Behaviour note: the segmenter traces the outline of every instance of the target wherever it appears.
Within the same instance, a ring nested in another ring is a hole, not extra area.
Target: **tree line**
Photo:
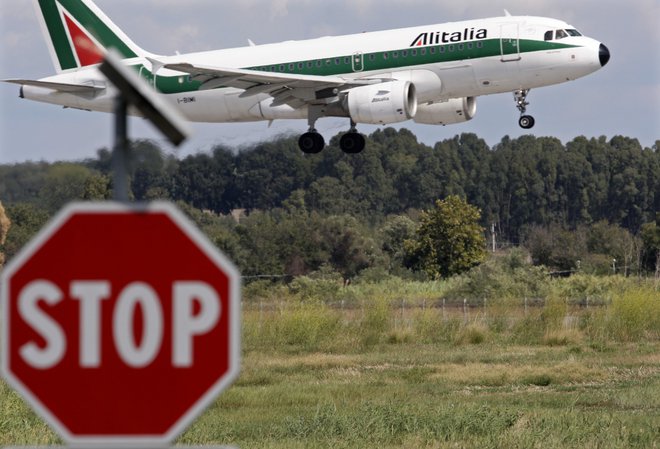
[[[436,201],[455,195],[480,210],[479,224],[487,230],[494,229],[500,246],[505,242],[528,247],[535,262],[562,269],[574,269],[580,265],[604,272],[615,258],[631,270],[655,269],[656,213],[660,210],[660,140],[651,148],[643,148],[636,139],[620,136],[609,139],[578,137],[565,144],[555,138],[526,136],[515,139],[505,137],[492,148],[475,134],[462,134],[429,146],[419,142],[410,131],[385,128],[367,136],[367,149],[359,155],[347,155],[339,150],[337,135],[320,155],[301,154],[295,137],[285,136],[238,150],[224,146],[180,159],[164,153],[153,141],[134,141],[130,169],[132,197],[136,200],[169,199],[180,203],[212,236],[217,245],[235,255],[244,269],[253,274],[300,274],[330,266],[351,275],[376,267],[389,272],[410,268],[413,264],[406,255],[404,243],[418,227],[422,211],[432,209]],[[74,163],[28,163],[0,166],[0,196],[13,222],[25,221],[25,234],[72,199],[108,199],[111,195],[111,152],[102,148],[96,158]],[[245,211],[239,223],[227,216],[235,210]],[[15,245],[22,239],[9,237],[6,245]],[[266,257],[264,248],[272,248],[273,258]],[[250,261],[251,250],[262,256]]]

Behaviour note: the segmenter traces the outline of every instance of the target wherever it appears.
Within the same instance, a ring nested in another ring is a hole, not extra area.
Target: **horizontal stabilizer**
[[[6,80],[1,80],[4,82],[21,85],[22,86],[31,86],[44,88],[67,93],[91,93],[106,89],[105,85],[74,84],[52,82],[31,80],[17,79],[8,79]]]

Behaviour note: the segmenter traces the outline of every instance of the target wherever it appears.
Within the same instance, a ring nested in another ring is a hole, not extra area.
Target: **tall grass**
[[[494,342],[559,346],[591,345],[600,346],[612,343],[660,339],[660,294],[650,285],[622,288],[628,281],[614,283],[609,291],[598,287],[603,295],[610,297],[610,301],[586,307],[574,305],[565,292],[574,288],[561,284],[555,285],[540,306],[524,308],[520,300],[510,299],[489,300],[477,307],[442,307],[440,295],[447,290],[441,282],[428,284],[395,280],[382,285],[369,284],[345,288],[330,285],[327,280],[318,283],[308,279],[290,288],[276,287],[280,298],[259,299],[259,304],[249,298],[244,317],[244,343],[249,349],[278,348],[290,352],[307,352],[322,351],[351,353],[382,344],[410,343],[419,344],[438,344],[447,343],[459,345]],[[303,285],[312,284],[307,291]]]

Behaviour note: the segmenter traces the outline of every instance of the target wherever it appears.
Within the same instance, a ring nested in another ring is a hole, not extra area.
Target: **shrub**
[[[456,319],[442,319],[441,312],[436,309],[425,309],[415,313],[413,320],[413,325],[414,331],[421,343],[446,343],[451,342],[453,337],[457,332],[460,325],[460,320]]]
[[[581,332],[577,330],[573,329],[563,329],[559,330],[548,330],[543,337],[542,343],[549,346],[561,346],[578,345],[582,342],[583,336]]]
[[[630,342],[640,341],[644,338],[656,340],[660,337],[660,293],[654,289],[641,287],[627,290],[615,296],[610,311],[608,327],[613,337],[619,341]]]
[[[458,345],[469,344],[476,345],[485,342],[488,336],[489,330],[485,324],[481,323],[473,323],[461,328],[456,335],[454,343]]]
[[[274,322],[275,339],[293,350],[318,351],[324,343],[330,343],[338,333],[341,327],[341,319],[340,314],[323,305],[299,305],[286,309]]]
[[[361,341],[363,345],[368,347],[380,343],[381,339],[390,327],[390,310],[387,302],[383,300],[373,300],[365,304],[365,313],[364,318],[360,324],[360,329]]]
[[[553,295],[548,298],[541,314],[541,318],[546,330],[546,331],[553,330],[559,330],[562,326],[568,310],[566,301],[562,298]]]

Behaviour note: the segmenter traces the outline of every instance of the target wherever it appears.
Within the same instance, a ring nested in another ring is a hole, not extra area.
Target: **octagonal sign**
[[[167,202],[132,207],[111,203],[68,205],[6,268],[1,276],[2,332],[2,372],[6,379],[69,444],[114,446],[139,445],[161,446],[170,443],[238,375],[240,359],[240,276],[234,267],[181,212]]]

